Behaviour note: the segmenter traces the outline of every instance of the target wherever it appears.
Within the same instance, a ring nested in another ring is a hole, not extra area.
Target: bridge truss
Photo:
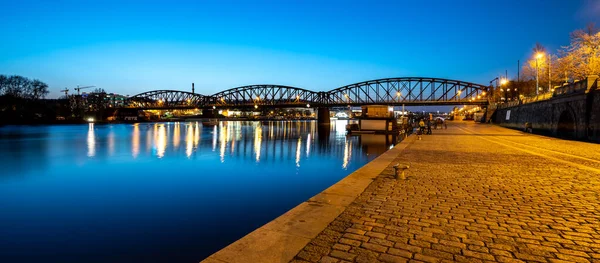
[[[487,99],[486,95],[488,87],[473,83],[453,80],[434,78],[423,78],[407,77],[405,78],[391,78],[367,81],[341,87],[328,92],[329,99],[325,104],[336,105],[366,105],[373,104],[396,105],[443,105],[466,104],[487,104]]]
[[[404,78],[391,78],[374,80],[357,83],[341,87],[325,92],[317,92],[295,87],[279,85],[252,85],[233,88],[208,96],[176,90],[161,90],[145,92],[134,96],[128,99],[128,107],[141,108],[201,108],[224,107],[243,108],[264,106],[275,107],[303,107],[312,105],[329,107],[353,105],[456,105],[488,105],[487,95],[488,87],[483,85],[467,82],[447,79],[415,77],[406,77]]]
[[[296,107],[321,101],[325,93],[323,92],[316,92],[300,88],[280,85],[250,85],[227,90],[214,94],[209,102],[209,105],[235,107],[250,107],[264,105],[283,107]]]
[[[158,109],[163,108],[194,108],[206,104],[207,96],[183,91],[169,90],[155,90],[157,91],[152,91],[141,93],[129,98],[127,102],[127,107],[138,108]]]

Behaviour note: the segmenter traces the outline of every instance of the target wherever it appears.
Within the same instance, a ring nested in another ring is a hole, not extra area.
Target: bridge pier
[[[325,107],[319,107],[317,110],[317,121],[318,125],[330,125],[330,112],[329,108]]]
[[[213,118],[215,117],[214,110],[212,109],[203,109],[202,112],[202,117],[205,118]]]

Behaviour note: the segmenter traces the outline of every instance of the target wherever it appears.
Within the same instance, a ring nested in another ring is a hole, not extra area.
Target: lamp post
[[[548,58],[548,78],[549,76],[548,83],[548,92],[550,92],[552,88],[551,87],[551,55],[549,55]]]
[[[506,78],[501,78],[500,81],[501,91],[503,91],[504,99],[506,103],[508,100],[507,96],[508,96],[509,89],[504,90],[502,87],[506,86],[507,83],[508,85],[508,79]]]
[[[543,53],[539,52],[537,52],[535,57],[536,59],[536,88],[535,86],[536,91],[536,95],[539,95],[539,63],[539,59],[543,57]]]

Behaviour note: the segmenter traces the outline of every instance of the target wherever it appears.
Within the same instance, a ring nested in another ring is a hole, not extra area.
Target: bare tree
[[[7,89],[8,85],[8,77],[4,75],[0,75],[0,95],[2,95],[4,94],[4,90]]]
[[[0,75],[0,95],[4,95],[16,98],[37,100],[45,97],[49,93],[47,84],[37,79],[33,80],[18,75],[8,76],[4,75]]]
[[[31,96],[29,96],[33,99],[43,99],[49,93],[48,86],[47,84],[39,80],[36,79],[31,82],[31,88],[32,86],[31,92]]]

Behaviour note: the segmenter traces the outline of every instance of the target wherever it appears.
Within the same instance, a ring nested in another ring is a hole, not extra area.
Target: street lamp
[[[544,55],[543,53],[539,52],[538,52],[535,57],[536,59],[536,95],[539,95],[539,59],[541,59]]]
[[[502,88],[500,89],[503,93],[504,98],[503,98],[506,102],[508,99],[508,93],[510,89],[506,88],[508,89],[504,90]],[[509,80],[505,78],[501,78],[500,81],[500,86],[502,87],[506,86],[507,83],[508,85]]]

